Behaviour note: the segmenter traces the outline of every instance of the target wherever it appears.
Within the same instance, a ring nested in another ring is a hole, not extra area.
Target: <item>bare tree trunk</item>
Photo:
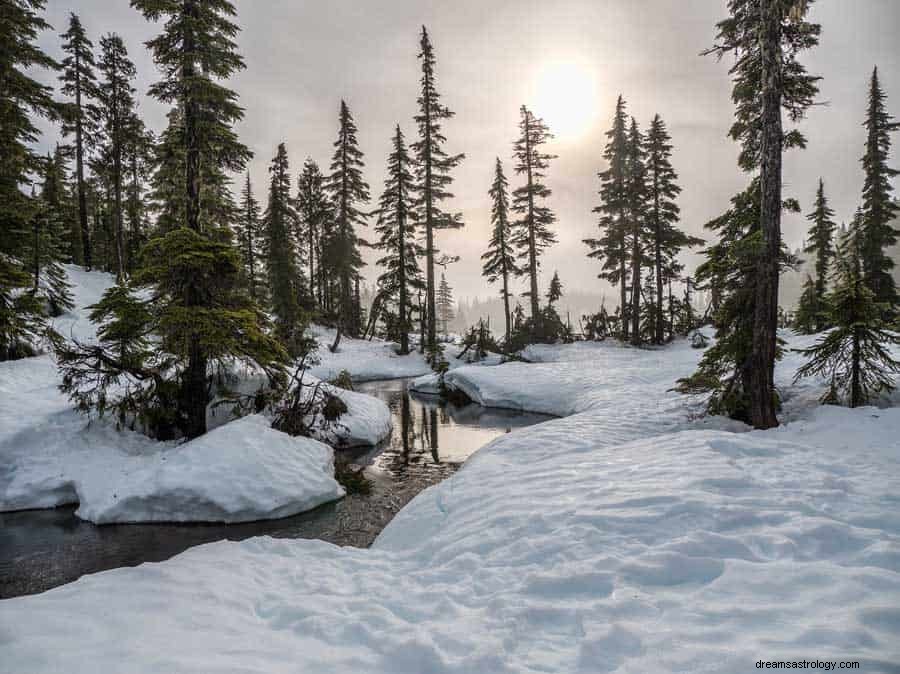
[[[777,336],[777,316],[780,248],[781,244],[781,186],[783,133],[781,115],[782,77],[781,28],[781,0],[760,0],[762,34],[761,39],[762,87],[761,191],[760,226],[764,244],[757,263],[757,279],[750,361],[749,403],[751,423],[756,428],[763,429],[777,426],[774,374]]]
[[[76,177],[78,197],[79,218],[85,268],[90,271],[92,267],[92,255],[88,222],[86,191],[84,176],[84,146],[82,114],[80,60],[76,49],[75,58],[75,68],[76,74],[75,79],[76,117],[75,129],[76,141]]]

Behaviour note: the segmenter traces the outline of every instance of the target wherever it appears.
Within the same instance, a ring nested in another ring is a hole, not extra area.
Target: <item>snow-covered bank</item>
[[[110,420],[92,421],[75,411],[67,398],[58,390],[59,375],[50,354],[0,364],[0,512],[79,503],[78,516],[98,523],[153,521],[208,521],[235,522],[292,515],[343,495],[333,477],[331,449],[316,440],[290,437],[272,430],[261,417],[228,421],[226,412],[210,410],[211,432],[202,438],[179,445],[157,442],[137,433],[116,431]],[[390,410],[382,400],[361,394],[333,388],[329,389],[346,403],[348,410],[324,439],[336,446],[375,445],[391,432]],[[87,306],[97,302],[114,281],[112,275],[66,266],[77,308],[53,321],[60,333],[87,341],[96,339],[95,327],[87,318]],[[245,372],[240,382],[251,392],[261,383]]]
[[[700,354],[681,343],[657,352],[594,344],[551,348],[542,364],[457,369],[451,376],[484,401],[571,415],[505,435],[478,452],[455,476],[424,492],[398,514],[369,551],[341,548],[314,541],[259,538],[241,543],[222,542],[196,548],[166,562],[96,574],[40,595],[0,602],[0,672],[69,672],[361,672],[476,674],[556,672],[753,672],[757,660],[857,660],[864,672],[897,672],[900,644],[900,409],[809,408],[810,389],[788,389],[792,422],[772,431],[736,433],[698,427],[689,420],[684,398],[667,390],[675,379],[690,372]],[[790,380],[793,356],[779,370],[780,382]]]

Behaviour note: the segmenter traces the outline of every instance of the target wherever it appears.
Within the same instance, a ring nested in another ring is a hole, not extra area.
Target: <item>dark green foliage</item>
[[[552,210],[543,203],[551,196],[551,190],[542,181],[554,155],[542,152],[541,147],[553,137],[543,120],[535,117],[523,104],[520,109],[520,135],[514,144],[515,171],[517,175],[524,175],[525,184],[515,189],[513,193],[512,211],[520,217],[513,223],[514,236],[512,242],[518,250],[522,273],[530,279],[528,294],[530,301],[532,326],[539,331],[541,317],[537,279],[540,267],[540,257],[543,251],[557,241],[555,234],[550,228],[557,219]]]
[[[337,286],[335,308],[337,313],[338,339],[344,330],[351,336],[356,336],[361,332],[360,317],[353,291],[363,263],[359,248],[367,243],[357,235],[356,227],[366,225],[367,214],[360,208],[370,200],[369,187],[362,177],[363,154],[358,146],[356,125],[346,104],[342,99],[339,118],[339,131],[331,166],[332,174],[327,178],[326,188],[334,206],[334,228],[324,245],[324,263],[334,276]]]
[[[66,253],[68,229],[63,222],[59,207],[59,192],[61,185],[56,163],[48,156],[45,163],[43,174],[44,182],[40,197],[35,199],[35,208],[30,225],[30,235],[26,240],[23,257],[31,273],[31,294],[39,300],[51,316],[58,316],[64,311],[74,308],[66,272],[61,266],[66,257]]]
[[[419,111],[414,118],[419,130],[419,139],[410,146],[416,159],[417,198],[414,205],[423,220],[425,240],[426,304],[426,346],[429,353],[437,351],[436,328],[437,319],[435,265],[438,252],[435,241],[436,230],[463,227],[461,214],[447,212],[441,209],[440,204],[454,196],[449,190],[452,180],[451,172],[464,158],[463,154],[449,155],[444,148],[446,140],[442,130],[443,122],[453,117],[454,113],[441,102],[441,97],[436,87],[435,65],[436,61],[429,35],[423,25],[420,40],[420,51],[418,55],[421,64],[420,93],[417,100]]]
[[[837,271],[834,288],[828,298],[831,323],[835,326],[812,347],[799,351],[810,359],[797,373],[796,379],[812,376],[825,376],[829,381],[829,388],[822,402],[837,404],[844,400],[850,408],[863,405],[895,389],[895,377],[900,371],[900,362],[891,356],[890,347],[900,346],[900,336],[890,330],[883,318],[884,308],[880,306],[873,291],[869,288],[862,271],[861,260],[866,229],[858,217],[842,243],[837,262]]]
[[[440,332],[445,335],[448,333],[450,322],[455,318],[453,294],[452,288],[447,281],[443,272],[437,291],[437,315],[439,323]]]
[[[865,177],[862,199],[862,239],[861,243],[862,269],[866,284],[888,320],[895,319],[900,298],[891,272],[895,264],[886,250],[898,241],[898,230],[892,225],[900,210],[900,206],[892,197],[893,187],[891,182],[900,172],[888,166],[891,144],[891,133],[897,130],[900,126],[887,111],[885,104],[886,96],[880,86],[877,67],[871,77],[867,115],[864,125],[867,131],[866,149],[862,161]]]
[[[499,347],[492,335],[488,325],[483,320],[479,320],[477,325],[470,327],[464,336],[463,341],[463,348],[457,358],[468,363],[480,361],[487,357],[490,352],[499,352]]]
[[[491,238],[488,249],[481,257],[484,262],[482,272],[490,284],[502,280],[501,294],[504,304],[505,328],[504,339],[508,343],[512,332],[512,320],[509,303],[510,295],[509,284],[512,277],[520,276],[522,272],[517,263],[513,240],[513,231],[509,216],[508,182],[504,174],[501,161],[497,157],[493,184],[489,192],[492,201],[491,222],[493,226]]]
[[[710,394],[707,404],[707,413],[715,415],[723,415],[746,422],[750,421],[747,392],[752,344],[753,316],[752,308],[755,301],[754,269],[763,244],[759,225],[759,178],[753,180],[747,190],[732,198],[732,208],[704,226],[718,235],[718,241],[704,251],[707,260],[697,268],[696,287],[708,288],[714,284],[723,297],[713,318],[716,329],[716,344],[705,352],[696,373],[677,382],[676,390],[690,394]],[[779,266],[785,268],[797,263],[783,247]],[[783,207],[796,212],[799,208],[795,202],[786,202]]]
[[[375,229],[380,236],[376,247],[384,253],[377,264],[385,270],[378,278],[378,289],[381,299],[381,310],[390,338],[395,339],[400,343],[400,355],[409,353],[409,333],[413,330],[411,298],[426,287],[417,258],[425,253],[424,249],[417,241],[417,215],[413,208],[413,195],[415,186],[410,157],[399,124],[392,139],[393,149],[387,161],[387,175],[377,211],[377,223]]]
[[[263,216],[263,229],[265,240],[265,262],[269,301],[275,324],[276,334],[287,347],[292,356],[303,355],[297,349],[301,346],[306,326],[305,316],[301,308],[301,297],[306,293],[307,285],[297,263],[296,245],[293,237],[297,216],[290,193],[291,183],[285,144],[280,143],[270,166],[270,184],[267,208]]]
[[[627,244],[626,248],[631,268],[631,299],[626,319],[631,321],[629,332],[632,345],[640,345],[644,338],[640,326],[641,312],[642,269],[648,264],[647,251],[649,240],[646,219],[648,191],[643,137],[634,118],[632,117],[628,136],[626,160],[626,192],[628,223],[626,230]]]
[[[807,275],[799,301],[794,319],[794,326],[797,331],[803,334],[811,334],[821,331],[827,324],[828,312],[825,298],[819,296],[817,284],[810,275]]]
[[[305,242],[308,267],[308,277],[310,285],[309,296],[316,299],[320,309],[327,312],[331,309],[328,302],[329,272],[325,264],[323,249],[323,242],[329,240],[333,220],[332,215],[332,205],[325,190],[324,178],[317,164],[310,158],[304,162],[303,170],[298,179],[297,205],[299,218],[298,240]]]
[[[597,313],[582,316],[581,323],[583,336],[585,340],[594,341],[603,341],[607,337],[614,332],[611,319],[605,307],[602,304],[600,309]]]
[[[263,265],[262,257],[263,233],[259,203],[254,196],[249,172],[248,171],[242,192],[240,206],[240,216],[236,228],[236,243],[240,252],[246,283],[250,297],[255,301],[261,300],[265,291],[261,276]]]
[[[808,237],[804,252],[814,257],[816,277],[812,293],[806,287],[803,295],[808,295],[805,302],[801,296],[801,309],[798,309],[798,317],[801,310],[804,314],[800,330],[806,332],[819,332],[827,327],[827,315],[825,311],[827,280],[830,273],[830,266],[835,254],[833,240],[836,224],[832,219],[834,212],[829,206],[824,190],[824,181],[820,178],[813,211],[806,216],[812,224],[808,232]]]
[[[62,133],[64,137],[75,135],[75,175],[80,237],[82,248],[81,259],[89,270],[93,265],[92,252],[88,220],[87,189],[84,172],[87,151],[96,144],[100,113],[95,101],[98,93],[94,67],[93,44],[87,36],[78,16],[71,13],[68,31],[61,35],[63,42],[62,49],[67,54],[62,62],[61,93],[72,101],[63,116]]]
[[[601,204],[592,210],[600,215],[598,224],[601,231],[601,238],[591,238],[583,240],[590,250],[588,257],[599,260],[602,265],[599,277],[620,288],[619,316],[623,316],[627,302],[628,268],[628,252],[626,246],[626,237],[628,222],[628,198],[627,159],[628,151],[627,118],[624,98],[620,95],[617,102],[612,128],[606,134],[608,141],[603,157],[609,165],[607,170],[599,173]],[[620,325],[623,338],[627,338],[627,321]]]
[[[550,284],[547,294],[547,298],[548,306],[551,306],[561,299],[563,295],[563,286],[559,278],[558,271],[555,271]]]

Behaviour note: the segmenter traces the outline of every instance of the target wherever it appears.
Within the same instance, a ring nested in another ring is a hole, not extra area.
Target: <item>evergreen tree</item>
[[[677,175],[671,164],[672,144],[665,124],[659,115],[655,115],[648,130],[645,149],[649,206],[647,212],[653,269],[656,286],[656,299],[654,328],[652,332],[654,342],[661,345],[665,338],[663,303],[663,288],[677,278],[684,267],[678,261],[678,256],[683,248],[702,244],[703,240],[686,234],[678,228],[680,210],[676,202],[677,197],[681,190],[677,183]]]
[[[512,209],[519,217],[513,224],[514,232],[513,244],[519,249],[519,258],[523,260],[522,273],[529,276],[531,313],[534,329],[540,332],[540,310],[537,278],[540,266],[540,256],[545,249],[556,242],[556,237],[550,227],[556,220],[555,214],[543,202],[551,195],[551,191],[542,181],[553,155],[541,152],[541,146],[553,137],[543,120],[535,117],[524,105],[520,107],[521,118],[519,127],[521,134],[514,144],[515,169],[517,174],[525,176],[525,184],[514,190]]]
[[[399,340],[401,356],[409,353],[409,334],[413,329],[411,314],[411,299],[415,293],[426,289],[417,260],[425,251],[417,241],[417,215],[413,210],[413,197],[415,186],[411,159],[402,133],[398,124],[393,139],[393,149],[387,161],[387,176],[377,212],[376,232],[381,236],[376,246],[385,253],[378,263],[385,270],[378,278],[378,287],[384,301],[388,299],[396,307],[392,319],[394,329],[388,331]]]
[[[232,127],[243,115],[235,93],[223,84],[235,71],[245,67],[234,40],[239,28],[232,20],[236,11],[229,0],[130,0],[150,22],[164,22],[163,33],[147,43],[164,77],[150,88],[150,94],[162,102],[174,104],[179,110],[182,125],[184,217],[183,225],[148,243],[140,278],[155,287],[155,302],[163,348],[178,358],[178,427],[188,439],[204,433],[210,392],[208,369],[211,362],[236,358],[254,362],[270,372],[279,369],[283,350],[274,347],[264,332],[265,320],[241,292],[240,257],[223,236],[226,224],[212,218],[222,210],[211,210],[209,219],[201,217],[202,193],[223,198],[212,205],[229,206],[223,195],[225,171],[241,170],[251,153],[239,141]]]
[[[559,278],[558,271],[555,271],[548,290],[547,297],[548,306],[552,307],[556,302],[560,300],[563,295],[563,286]]]
[[[742,145],[738,164],[749,173],[759,171],[760,222],[755,264],[747,267],[746,286],[755,288],[755,297],[747,309],[752,316],[750,363],[746,390],[751,422],[756,428],[769,428],[778,425],[776,413],[777,395],[774,386],[774,365],[779,351],[777,337],[778,285],[781,262],[782,154],[785,148],[806,145],[803,136],[796,130],[785,132],[782,123],[782,110],[794,122],[801,119],[817,93],[817,78],[809,75],[798,59],[799,53],[817,44],[820,27],[804,19],[812,0],[728,0],[729,17],[717,24],[717,42],[709,52],[718,56],[733,55],[735,60],[730,70],[733,80],[732,97],[736,105],[735,120],[729,134]]]
[[[43,305],[51,316],[59,316],[63,311],[74,308],[71,293],[71,286],[68,282],[66,273],[61,264],[65,257],[66,229],[59,217],[58,211],[53,204],[55,193],[59,188],[59,178],[55,171],[52,159],[49,155],[46,160],[43,176],[44,181],[40,197],[35,199],[36,207],[32,216],[25,258],[31,277],[30,293]]]
[[[417,100],[419,112],[414,118],[419,130],[419,139],[410,146],[416,158],[418,195],[415,205],[423,220],[425,237],[426,275],[426,344],[430,358],[436,347],[436,329],[435,268],[437,250],[435,242],[435,231],[443,229],[463,227],[461,214],[444,212],[439,205],[454,196],[448,191],[452,181],[451,171],[465,158],[463,154],[449,155],[444,149],[445,137],[442,132],[443,121],[452,118],[454,114],[442,101],[436,87],[435,72],[436,61],[433,48],[427,30],[423,25],[420,39],[420,51],[418,55],[421,65],[420,93]]]
[[[584,243],[591,249],[587,257],[600,260],[602,264],[599,276],[613,285],[618,285],[620,293],[620,313],[622,339],[628,339],[628,325],[625,319],[627,300],[628,270],[628,252],[626,246],[626,239],[628,216],[627,167],[628,141],[625,102],[621,94],[618,98],[612,127],[607,133],[608,142],[604,152],[604,158],[608,163],[607,171],[599,172],[601,204],[592,210],[601,216],[598,224],[602,235],[598,238],[585,239]]]
[[[301,335],[306,326],[301,323],[301,312],[299,298],[306,291],[306,283],[299,270],[295,243],[292,236],[297,216],[290,193],[291,185],[287,153],[284,143],[280,143],[270,166],[270,184],[267,207],[262,220],[265,239],[265,257],[269,299],[277,334],[293,355],[300,355],[292,345]]]
[[[833,236],[837,225],[832,219],[834,212],[829,206],[824,190],[824,181],[820,178],[813,211],[807,215],[807,219],[812,222],[808,234],[808,241],[803,251],[815,257],[815,280],[813,293],[805,300],[801,297],[800,305],[805,313],[801,330],[805,332],[819,332],[827,327],[826,303],[825,299],[827,282],[831,261],[834,257]],[[806,288],[804,295],[808,294]]]
[[[898,241],[898,231],[892,224],[900,210],[900,206],[891,196],[893,189],[891,181],[899,172],[888,165],[891,145],[891,133],[897,130],[900,126],[887,111],[885,104],[886,97],[879,83],[877,67],[871,77],[867,115],[864,125],[867,131],[866,149],[862,161],[865,177],[862,210],[862,267],[866,284],[874,295],[875,301],[885,313],[885,320],[896,319],[896,308],[900,300],[891,271],[895,265],[887,250]]]
[[[117,278],[120,283],[124,279],[126,258],[123,191],[126,150],[129,142],[128,133],[135,131],[131,121],[136,117],[134,90],[130,82],[136,77],[136,69],[129,59],[124,43],[118,35],[111,34],[100,38],[101,57],[98,67],[101,77],[96,96],[102,115],[102,144],[101,155],[107,167],[112,195],[112,218],[115,236],[115,254]]]
[[[900,373],[900,362],[891,356],[890,347],[900,346],[900,337],[888,327],[883,318],[884,311],[866,282],[862,268],[861,259],[866,238],[865,218],[856,218],[842,244],[837,261],[837,273],[834,288],[828,299],[833,328],[812,347],[801,351],[810,360],[797,371],[796,379],[812,376],[824,376],[829,378],[829,389],[822,402],[837,403],[844,399],[850,407],[858,407],[895,388],[894,376]]]
[[[513,242],[513,231],[509,216],[509,206],[508,185],[500,159],[496,158],[494,182],[489,192],[492,202],[491,221],[493,226],[492,235],[487,252],[481,256],[484,261],[483,274],[490,284],[502,280],[501,296],[503,300],[505,323],[505,346],[509,343],[512,331],[511,316],[509,302],[510,294],[509,285],[511,277],[522,275],[517,263]]]
[[[331,207],[325,190],[324,177],[315,161],[308,158],[305,162],[298,180],[298,194],[297,198],[299,221],[302,227],[301,239],[305,239],[307,248],[308,276],[310,285],[309,296],[318,299],[319,308],[325,309],[323,289],[327,282],[323,260],[322,240],[330,223]]]
[[[259,301],[264,290],[260,277],[262,265],[261,258],[263,239],[262,225],[260,219],[260,204],[254,196],[249,172],[247,172],[240,203],[241,216],[238,223],[237,232],[237,242],[241,257],[249,294],[254,301]]]
[[[453,320],[455,316],[454,311],[454,303],[452,289],[442,272],[440,282],[437,291],[437,312],[440,325],[440,331],[445,335],[447,334],[449,325]]]
[[[36,198],[29,196],[21,190],[29,181],[29,174],[39,174],[42,169],[42,160],[31,147],[40,135],[33,119],[37,117],[56,119],[59,110],[51,97],[51,89],[32,78],[33,69],[56,69],[59,65],[36,45],[38,34],[50,27],[38,14],[44,7],[44,0],[4,0],[0,6],[4,27],[0,34],[0,118],[0,253],[0,360],[22,357],[32,351],[46,326],[41,305],[31,294],[23,291],[33,286],[26,255],[34,218],[40,206]]]
[[[44,176],[44,186],[42,192],[42,197],[62,228],[61,241],[61,261],[83,264],[83,249],[81,245],[81,235],[77,212],[69,185],[68,166],[68,148],[57,144],[52,157],[48,158]]]
[[[144,201],[144,195],[151,171],[154,143],[154,136],[145,126],[142,120],[135,113],[127,122],[127,129],[125,133],[125,142],[124,160],[127,165],[126,170],[128,181],[126,192],[125,212],[128,224],[128,234],[126,240],[126,268],[129,274],[133,272],[137,264],[140,249],[147,242],[149,227],[148,209]]]
[[[794,318],[794,326],[797,331],[803,334],[812,334],[820,331],[820,325],[824,325],[827,321],[827,306],[818,293],[817,282],[808,273],[798,302],[796,314]]]
[[[359,208],[370,200],[369,186],[362,178],[363,154],[359,148],[356,135],[358,129],[346,104],[342,99],[339,118],[340,127],[331,166],[331,173],[326,184],[334,206],[335,225],[333,234],[328,241],[327,263],[338,282],[337,320],[338,330],[332,350],[336,350],[344,329],[352,336],[357,336],[360,331],[353,290],[363,263],[359,250],[366,242],[357,236],[356,227],[366,225],[366,213]]]
[[[648,263],[646,252],[649,242],[646,213],[647,209],[647,180],[643,138],[636,121],[632,116],[628,138],[626,168],[626,181],[628,232],[628,253],[631,266],[631,303],[628,317],[631,321],[630,335],[632,344],[639,345],[642,341],[640,322],[641,318],[642,270]]]
[[[83,251],[82,258],[87,269],[92,267],[92,255],[88,217],[87,192],[84,170],[86,162],[86,150],[94,144],[99,123],[99,110],[96,105],[97,91],[93,46],[76,14],[71,13],[68,30],[61,36],[64,41],[62,47],[66,55],[62,63],[62,94],[73,100],[69,112],[63,119],[62,136],[75,135],[75,172],[78,213]]]

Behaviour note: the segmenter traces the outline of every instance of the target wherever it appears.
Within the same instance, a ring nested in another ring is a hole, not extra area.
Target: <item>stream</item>
[[[339,450],[336,457],[364,470],[372,485],[371,494],[352,494],[340,500],[291,517],[239,524],[117,524],[98,526],[75,517],[76,506],[0,514],[0,599],[38,592],[74,581],[82,575],[112,568],[162,561],[191,547],[220,540],[241,540],[262,534],[282,538],[315,538],[341,545],[368,547],[402,507],[422,490],[452,475],[473,452],[502,434],[547,420],[545,415],[486,408],[471,404],[461,406],[408,392],[409,379],[367,382],[355,385],[355,390],[383,399],[391,409],[393,425],[392,436],[375,447]]]

